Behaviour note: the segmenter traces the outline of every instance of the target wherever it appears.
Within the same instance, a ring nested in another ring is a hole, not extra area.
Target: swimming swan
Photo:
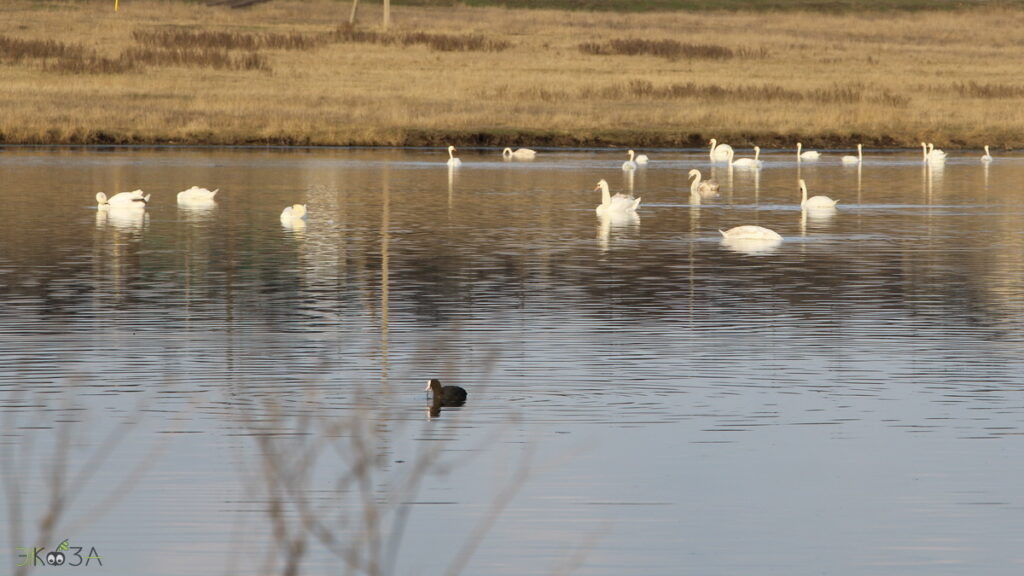
[[[797,151],[798,161],[803,160],[817,160],[822,156],[819,152],[810,150],[801,152],[802,148],[802,143],[798,142],[797,145]]]
[[[804,179],[799,179],[799,186],[801,193],[801,208],[810,210],[834,208],[838,201],[822,195],[818,195],[808,198],[806,184]]]
[[[779,241],[783,240],[782,236],[772,230],[760,226],[752,225],[742,225],[724,231],[718,230],[726,240],[750,240]]]
[[[456,150],[455,146],[451,145],[448,147],[449,157],[447,165],[451,167],[456,167],[461,166],[462,163],[460,159],[454,156],[453,154]]]
[[[632,150],[628,150],[629,160],[628,160],[622,164],[622,170],[626,171],[630,170],[634,170],[637,168],[637,164],[634,160],[635,152]]]
[[[123,192],[116,194],[109,198],[102,192],[96,193],[96,198],[98,205],[120,206],[138,206],[145,207],[151,196],[138,189],[130,192]]]
[[[520,148],[514,151],[510,148],[506,147],[502,154],[505,159],[534,159],[537,153],[534,150],[526,148]]]
[[[921,142],[923,150],[923,163],[939,163],[944,162],[946,158],[946,154],[944,151],[934,148],[934,144],[930,143]]]
[[[857,156],[847,155],[843,156],[841,160],[843,164],[850,164],[848,165],[858,164],[862,163],[862,144],[858,144],[857,147],[858,152]]]
[[[296,204],[287,207],[281,212],[280,219],[282,224],[289,225],[306,220],[307,212],[306,205],[302,204]]]
[[[990,154],[989,149],[989,145],[985,145],[984,147],[985,153],[981,158],[981,162],[986,163],[992,162],[993,158]]]
[[[700,193],[699,194],[705,197],[710,197],[716,195],[719,189],[719,184],[713,179],[705,181],[701,181],[701,172],[697,169],[691,169],[688,174],[688,178],[695,178],[691,184],[691,195]]]
[[[613,197],[610,193],[608,183],[602,178],[597,184],[594,190],[600,189],[602,194],[602,203],[594,209],[599,216],[621,214],[634,212],[640,204],[642,198],[636,198],[628,194],[616,193]]]
[[[201,188],[193,185],[192,187],[177,194],[177,200],[179,203],[200,202],[208,202],[213,200],[219,189],[211,191],[205,188]]]
[[[730,154],[733,150],[731,146],[726,144],[718,144],[716,139],[713,138],[709,141],[710,145],[710,158],[712,162],[726,162],[730,161]]]
[[[649,163],[649,157],[644,154],[639,154],[634,159],[635,163],[639,165],[645,165]]]
[[[760,168],[763,164],[759,159],[760,148],[754,145],[753,149],[755,153],[755,158],[741,158],[736,160],[732,160],[733,156],[733,151],[730,150],[729,160],[731,166],[739,168]]]

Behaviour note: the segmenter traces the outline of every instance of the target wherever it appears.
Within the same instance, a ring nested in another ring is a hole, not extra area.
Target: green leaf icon
[[[68,539],[65,539],[58,547],[59,552],[60,551],[68,551],[69,549],[69,543]]]

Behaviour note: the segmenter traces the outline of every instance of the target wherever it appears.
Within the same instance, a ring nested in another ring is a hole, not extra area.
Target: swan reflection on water
[[[148,215],[144,205],[100,205],[97,207],[96,224],[97,228],[103,228],[109,226],[125,231],[141,231],[148,221]]]
[[[598,214],[599,225],[598,230],[598,240],[599,246],[603,252],[607,252],[610,246],[610,241],[612,230],[616,230],[616,232],[628,231],[636,231],[639,227],[640,221],[640,217],[638,213],[630,211],[631,212],[618,212]]]

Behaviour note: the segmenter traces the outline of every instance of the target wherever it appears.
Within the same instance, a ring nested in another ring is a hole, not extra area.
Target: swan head
[[[688,174],[688,179],[690,179],[696,177],[700,178],[700,171],[697,169],[691,169]]]
[[[635,156],[635,154],[634,150],[628,150],[628,152],[627,153],[631,161],[632,160],[633,160]]]
[[[102,192],[98,192],[95,197],[99,205],[103,205],[107,204],[107,196]]]
[[[609,189],[608,183],[605,179],[601,179],[597,184],[594,189],[596,192],[596,190],[600,190],[603,192],[607,192]]]
[[[797,142],[796,146],[798,154],[799,154],[802,149],[802,144],[801,142]]]
[[[513,153],[511,149],[512,148],[507,147],[502,151],[503,156],[511,156]]]
[[[756,152],[754,153],[759,153],[760,151],[760,150],[759,146],[754,145],[753,150]]]
[[[717,145],[717,140],[714,138],[713,138],[709,140],[709,145],[710,143],[711,148],[715,148]]]

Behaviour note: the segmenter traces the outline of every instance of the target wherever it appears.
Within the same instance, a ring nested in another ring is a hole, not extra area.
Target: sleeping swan
[[[211,191],[205,188],[201,188],[193,185],[192,187],[177,194],[177,199],[178,203],[187,203],[191,202],[196,203],[203,203],[213,201],[214,197],[220,189],[217,189]]]
[[[123,192],[116,194],[109,198],[102,192],[96,193],[96,198],[98,205],[121,206],[121,207],[130,206],[145,207],[151,195],[145,194],[142,190],[138,189],[130,192]]]
[[[307,214],[306,205],[302,204],[296,204],[287,207],[281,212],[280,219],[283,225],[290,225],[305,221]]]

